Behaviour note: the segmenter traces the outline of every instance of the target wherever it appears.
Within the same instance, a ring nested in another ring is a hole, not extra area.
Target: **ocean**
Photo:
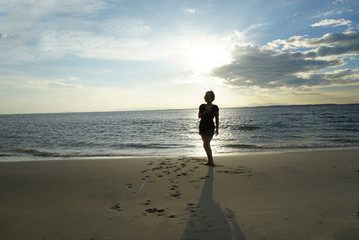
[[[198,133],[198,109],[186,110],[130,111],[77,113],[35,114],[20,114],[0,115],[0,162],[10,161],[59,160],[77,158],[103,158],[135,156],[192,156],[205,155],[200,137]],[[212,147],[214,154],[271,151],[323,150],[341,148],[359,148],[359,103],[348,105],[322,105],[227,108],[220,109],[220,124],[219,135],[213,138]]]

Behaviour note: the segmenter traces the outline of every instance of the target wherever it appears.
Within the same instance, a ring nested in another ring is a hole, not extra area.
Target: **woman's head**
[[[206,102],[210,101],[211,102],[215,100],[215,95],[213,91],[207,91],[204,98]]]

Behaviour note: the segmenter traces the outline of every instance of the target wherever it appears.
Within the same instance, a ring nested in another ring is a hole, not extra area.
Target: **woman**
[[[199,134],[201,135],[203,143],[203,146],[206,152],[208,159],[208,161],[206,165],[213,166],[214,166],[214,163],[210,143],[214,135],[214,134],[218,135],[219,120],[219,109],[217,105],[213,105],[212,103],[215,99],[215,95],[213,91],[207,91],[204,98],[206,103],[207,104],[201,104],[199,108],[199,112],[198,117],[201,118],[199,128]],[[216,124],[214,124],[213,119],[215,116],[215,120]]]

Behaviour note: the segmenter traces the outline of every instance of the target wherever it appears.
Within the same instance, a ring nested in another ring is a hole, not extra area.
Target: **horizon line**
[[[76,111],[60,112],[41,112],[25,113],[27,112],[21,113],[0,113],[0,115],[21,115],[42,114],[67,114],[88,113],[100,113],[121,112],[132,112],[159,111],[166,111],[187,110],[194,110],[198,108],[164,108],[162,109],[141,109],[123,110],[119,110],[97,111],[88,111],[80,112]],[[307,106],[315,106],[336,105],[359,105],[359,101],[358,103],[332,103],[310,104],[289,104],[263,105],[249,106],[227,107],[223,107],[220,109],[230,109],[247,108],[251,108],[282,107],[286,107]]]

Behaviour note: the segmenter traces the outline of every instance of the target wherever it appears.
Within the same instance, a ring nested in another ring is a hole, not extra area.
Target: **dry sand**
[[[203,165],[206,159],[194,157],[93,160],[52,161],[0,163],[0,239],[76,240],[135,239],[256,239],[260,240],[269,239],[277,240],[286,239],[317,239],[354,240],[359,238],[359,150],[312,152],[243,154],[215,157],[217,166],[213,168]]]

